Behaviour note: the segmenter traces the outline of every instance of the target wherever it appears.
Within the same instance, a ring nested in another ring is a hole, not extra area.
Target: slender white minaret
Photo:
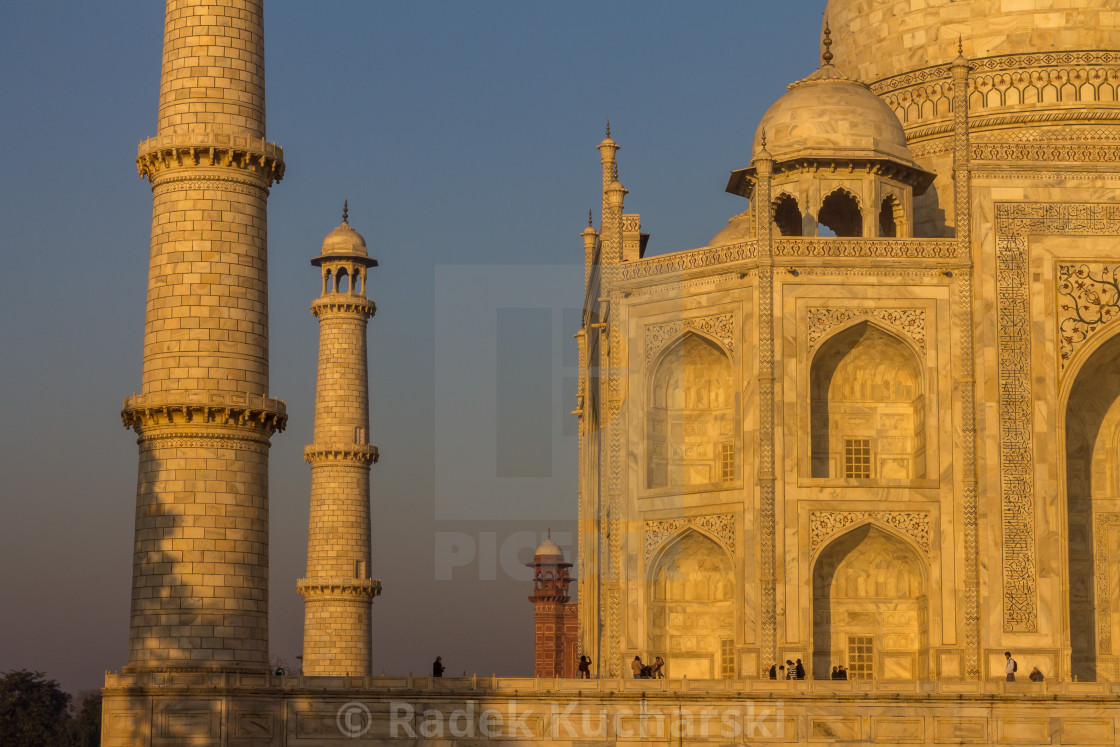
[[[371,578],[370,467],[377,459],[377,449],[368,442],[369,423],[366,326],[376,307],[366,296],[366,270],[378,263],[368,256],[364,239],[349,226],[345,207],[342,224],[325,237],[320,255],[311,262],[321,270],[321,294],[310,307],[321,323],[313,443],[304,450],[312,469],[307,578],[298,580],[297,589],[305,599],[303,674],[313,676],[371,674],[371,604],[381,589],[380,581]]]

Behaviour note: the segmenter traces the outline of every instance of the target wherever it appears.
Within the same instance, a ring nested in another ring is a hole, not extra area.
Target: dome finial
[[[588,226],[589,228],[593,227],[593,216],[592,211],[593,210],[589,209],[588,214]]]
[[[963,35],[959,35],[958,44],[958,54],[963,57]]]
[[[609,138],[611,134],[610,121],[608,118],[606,121],[606,137]]]
[[[761,134],[761,144],[762,148],[766,148],[766,134],[764,130]]]
[[[348,224],[348,199],[344,201],[344,205],[342,222],[345,224]]]
[[[831,65],[834,55],[830,52],[830,47],[833,43],[831,39],[831,31],[828,22],[827,16],[826,15],[824,27],[822,43],[824,47],[824,50],[822,54],[822,67],[824,66]]]

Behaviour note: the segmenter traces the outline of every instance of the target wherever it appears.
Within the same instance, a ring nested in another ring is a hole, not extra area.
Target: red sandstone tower
[[[575,677],[577,673],[577,641],[578,635],[577,604],[569,602],[568,586],[571,581],[568,570],[573,564],[565,562],[561,548],[548,538],[536,550],[533,561],[527,565],[534,568],[534,594],[528,598],[534,605],[534,677]]]

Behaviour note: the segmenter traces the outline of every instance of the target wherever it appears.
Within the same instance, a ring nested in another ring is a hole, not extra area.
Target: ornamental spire
[[[824,45],[824,50],[822,54],[822,67],[824,66],[831,65],[834,57],[830,50],[832,44],[830,27],[826,15],[824,27],[822,44]]]

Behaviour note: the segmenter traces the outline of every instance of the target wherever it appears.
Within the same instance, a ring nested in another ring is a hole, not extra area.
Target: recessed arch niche
[[[1065,457],[1071,674],[1081,681],[1093,681],[1099,678],[1097,659],[1099,655],[1114,655],[1117,638],[1115,629],[1120,620],[1120,606],[1115,594],[1110,593],[1118,575],[1110,570],[1120,558],[1120,536],[1114,514],[1120,510],[1120,335],[1114,335],[1094,350],[1078,370],[1070,388],[1065,408]],[[1098,551],[1102,551],[1108,562],[1098,567]]]
[[[813,567],[813,678],[830,678],[832,667],[843,664],[855,678],[915,680],[928,677],[929,618],[928,571],[918,551],[909,543],[892,532],[870,522],[851,530],[833,540],[818,555]]]
[[[919,362],[912,348],[895,335],[868,321],[864,320],[837,332],[822,343],[813,357],[810,369],[810,476],[817,478],[890,480],[920,479],[926,476],[925,398]]]
[[[726,351],[717,342],[689,330],[668,347],[655,362],[649,374],[646,447],[647,461],[647,487],[653,488],[713,485],[737,479],[741,466],[736,445],[736,400],[732,362]]]
[[[721,649],[721,641],[734,638],[735,584],[732,561],[728,551],[709,536],[688,527],[667,542],[652,564],[648,584],[649,611],[648,642],[649,659],[661,654],[667,662],[668,676],[710,679],[719,676],[717,656]]]

